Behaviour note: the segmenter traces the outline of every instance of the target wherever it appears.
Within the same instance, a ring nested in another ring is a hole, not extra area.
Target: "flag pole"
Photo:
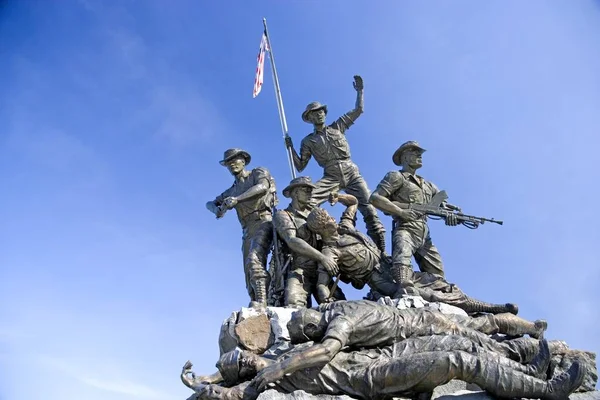
[[[285,113],[278,77],[274,58],[273,49],[268,32],[266,18],[263,18],[264,30],[268,46],[269,57],[272,69],[272,75],[274,83],[278,109],[282,131],[284,140],[288,135],[288,128]],[[296,178],[296,173],[293,161],[292,150],[286,146],[288,161],[292,178],[292,179]]]

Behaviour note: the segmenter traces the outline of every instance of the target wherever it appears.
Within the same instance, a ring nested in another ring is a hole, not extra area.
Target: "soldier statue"
[[[234,177],[234,182],[232,186],[214,199],[206,204],[207,209],[215,214],[218,219],[222,217],[228,209],[235,209],[243,231],[242,239],[243,243],[242,248],[246,287],[251,300],[250,307],[259,307],[267,305],[267,292],[269,285],[269,277],[266,267],[267,259],[273,239],[272,211],[277,202],[275,182],[266,168],[262,167],[255,168],[250,171],[244,168],[252,161],[249,153],[240,149],[234,148],[226,150],[220,164],[226,167]]]
[[[422,165],[422,154],[426,151],[415,141],[407,141],[397,149],[392,158],[395,165],[402,166],[402,170],[388,172],[370,196],[370,201],[376,208],[393,217],[392,244],[392,265],[391,272],[398,285],[398,295],[405,294],[416,294],[412,280],[412,271],[411,260],[414,256],[420,270],[444,278],[444,271],[441,257],[436,247],[432,242],[427,221],[427,215],[402,208],[397,203],[407,204],[414,203],[426,204],[439,190],[435,185],[415,173]],[[445,220],[447,225],[456,226],[458,222],[455,215],[451,214]],[[445,202],[444,206],[451,210],[460,209]]]
[[[580,387],[588,367],[581,361],[575,361],[567,371],[547,381],[546,372],[550,363],[549,343],[542,342],[537,347],[537,354],[528,364],[524,365],[478,346],[475,342],[463,337],[452,335],[434,335],[426,337],[418,337],[375,348],[353,349],[338,353],[322,367],[320,361],[323,357],[310,342],[294,346],[275,360],[239,349],[223,354],[217,363],[218,372],[210,376],[196,377],[191,368],[191,362],[186,363],[181,376],[183,383],[196,392],[187,400],[255,400],[265,387],[260,380],[252,382],[245,381],[259,374],[259,378],[266,376],[264,372],[295,364],[294,372],[282,375],[279,380],[268,379],[277,392],[288,393],[301,389],[310,394],[348,395],[361,400],[398,397],[415,398],[420,394],[430,393],[438,386],[456,378],[477,385],[499,398],[538,398],[552,400],[561,400]],[[216,382],[223,382],[226,387],[220,386]]]
[[[328,302],[338,300],[330,297],[329,290],[333,276],[339,273],[340,280],[350,284],[360,291],[367,283],[372,290],[382,296],[394,296],[397,287],[390,275],[389,257],[384,257],[368,237],[355,228],[357,200],[352,195],[332,193],[329,200],[332,205],[338,202],[346,206],[338,225],[324,208],[314,208],[308,216],[306,224],[309,230],[321,237],[322,247],[321,252],[329,259],[335,260],[338,271],[331,273],[331,266],[327,269],[320,268],[317,289],[319,296]],[[538,338],[547,327],[546,321],[540,320],[531,323],[514,316],[518,311],[516,304],[491,304],[472,298],[464,293],[455,285],[447,282],[444,278],[425,272],[416,272],[414,282],[417,293],[427,301],[446,303],[462,309],[468,313],[487,313],[500,314],[494,318],[493,326],[485,333],[494,334],[501,326],[505,333],[515,335],[527,333]]]
[[[519,362],[525,362],[523,353],[510,344],[496,341],[480,331],[480,325],[475,318],[447,315],[429,308],[418,308],[402,309],[365,300],[341,301],[320,305],[318,310],[312,309],[302,309],[295,311],[287,325],[292,344],[313,341],[317,343],[313,348],[299,354],[285,363],[268,367],[259,374],[257,387],[279,380],[285,375],[304,367],[302,363],[312,356],[317,358],[309,364],[314,367],[323,366],[345,347],[358,348],[368,348],[384,346],[412,337],[436,335],[456,335],[468,338],[481,347],[500,354]]]
[[[311,307],[311,294],[315,297],[319,303],[323,300],[317,297],[316,287],[317,283],[317,264],[319,263],[325,268],[334,269],[336,264],[333,259],[327,257],[319,251],[320,247],[320,242],[317,238],[306,226],[306,219],[312,207],[310,200],[315,186],[309,177],[296,177],[283,191],[284,197],[291,198],[291,202],[287,208],[276,212],[273,222],[278,236],[285,244],[292,257],[291,268],[287,273],[285,289],[285,305],[295,307]],[[339,290],[336,299],[345,299]]]
[[[299,155],[294,148],[291,137],[286,137],[286,144],[290,149],[295,167],[300,172],[304,170],[312,156],[324,170],[324,176],[315,184],[316,188],[313,191],[313,201],[320,204],[326,201],[330,192],[342,190],[355,196],[359,202],[358,208],[362,215],[367,227],[367,232],[381,251],[385,251],[385,229],[379,218],[375,209],[369,202],[370,192],[364,179],[361,175],[357,166],[352,162],[349,145],[345,135],[346,131],[363,112],[363,79],[359,76],[354,76],[354,86],[357,96],[355,109],[343,115],[330,125],[326,125],[327,106],[318,102],[309,103],[302,115],[302,120],[313,125],[314,131],[308,135],[302,140]]]

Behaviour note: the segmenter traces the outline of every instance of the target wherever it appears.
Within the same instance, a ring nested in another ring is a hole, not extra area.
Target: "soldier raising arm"
[[[355,108],[337,119],[330,127],[337,130],[343,134],[356,120],[363,113],[364,99],[363,91],[364,87],[362,78],[356,74],[353,85],[357,93]],[[316,132],[324,132],[326,128],[326,122],[327,106],[317,102],[311,102],[302,115],[302,119],[306,122],[312,123]],[[301,142],[300,155],[294,150],[292,139],[288,136],[285,140],[287,145],[291,150],[295,167],[300,173],[305,169],[313,154],[312,147],[307,137]],[[327,160],[321,160],[321,156],[316,159],[320,166],[325,167],[323,164]]]

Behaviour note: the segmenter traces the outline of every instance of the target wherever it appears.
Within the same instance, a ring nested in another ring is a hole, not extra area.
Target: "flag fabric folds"
[[[266,31],[263,31],[263,33],[260,44],[259,52],[257,58],[257,65],[255,78],[253,92],[253,98],[257,97],[261,90],[263,82],[264,74],[265,52],[269,51],[267,38]]]

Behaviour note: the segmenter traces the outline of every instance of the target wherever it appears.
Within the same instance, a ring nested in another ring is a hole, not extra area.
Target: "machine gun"
[[[442,190],[435,194],[429,203],[425,204],[392,202],[397,206],[405,210],[409,210],[428,215],[430,217],[439,217],[436,219],[445,219],[452,215],[454,215],[459,223],[471,229],[475,229],[486,222],[488,222],[503,225],[503,221],[497,220],[493,218],[489,218],[481,217],[465,214],[457,207],[445,202],[448,198],[446,191]]]

